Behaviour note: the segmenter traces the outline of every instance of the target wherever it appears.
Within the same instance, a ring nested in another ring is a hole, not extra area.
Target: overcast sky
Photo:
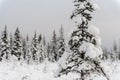
[[[42,33],[49,39],[52,34],[52,32],[55,28],[57,31],[60,27],[62,23],[65,29],[65,35],[67,36],[69,32],[74,26],[74,23],[71,19],[70,21],[70,16],[72,12],[74,9],[73,4],[73,0],[0,0],[0,32],[2,31],[5,24],[8,26],[8,30],[13,33],[15,31],[16,27],[19,27],[22,33],[25,33],[22,35],[30,34],[32,36],[35,30],[39,33]],[[120,38],[120,0],[95,0],[96,3],[100,6],[99,10],[97,10],[93,16],[93,19],[92,24],[100,28],[103,46],[108,47],[110,47],[112,44],[114,40],[119,40]]]

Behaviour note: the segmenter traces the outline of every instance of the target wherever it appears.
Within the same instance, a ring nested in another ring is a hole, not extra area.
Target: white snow
[[[75,36],[72,38],[75,43],[79,41],[79,37],[77,36]]]
[[[92,4],[92,5],[95,10],[97,10],[101,8],[95,3]]]
[[[100,32],[99,28],[96,27],[92,25],[90,26],[89,26],[87,31],[95,37],[97,45],[101,45],[102,43],[101,44]]]
[[[100,35],[100,31],[99,28],[96,27],[92,25],[91,24],[88,28],[88,32],[94,35],[95,36],[99,36]]]
[[[29,65],[25,63],[13,62],[15,63],[11,62],[0,62],[0,80],[73,80],[80,77],[79,74],[75,73],[70,73],[67,75],[63,75],[60,77],[56,77],[56,76],[58,73],[60,68],[58,64],[57,63],[53,63],[46,61],[40,64],[29,64]],[[110,73],[110,80],[120,80],[120,62],[106,62],[105,60],[105,64],[108,64],[106,65],[110,67],[105,69],[109,71],[109,72],[106,73]],[[107,80],[103,77],[97,76],[93,79],[96,80]],[[100,64],[103,65],[105,68],[104,64]]]
[[[102,50],[99,48],[90,43],[86,42],[82,42],[84,43],[82,44],[79,50],[82,51],[86,52],[85,55],[85,57],[94,58],[92,59],[99,57],[101,54],[102,56]]]
[[[20,64],[19,62],[13,62],[15,63],[11,62],[1,62],[0,65],[0,80],[53,80],[55,76],[56,72],[58,69],[58,68],[57,64],[48,62],[45,62],[39,65],[38,64],[34,65],[36,64],[32,65],[34,64],[29,65],[25,63]]]
[[[68,57],[68,56],[72,54],[71,52],[65,51],[63,55],[62,56],[58,61],[59,66],[63,68],[66,68],[66,61]]]

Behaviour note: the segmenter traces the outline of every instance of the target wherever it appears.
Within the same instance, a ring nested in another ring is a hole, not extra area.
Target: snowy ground
[[[57,64],[48,62],[45,62],[39,65],[37,64],[32,65],[28,65],[24,63],[21,64],[16,62],[15,63],[11,62],[1,62],[0,65],[0,80],[71,80],[75,77],[79,77],[76,75],[76,76],[74,75],[73,77],[73,74],[69,74],[69,76],[63,76],[59,78],[55,78],[57,74],[57,73],[59,70],[59,66]],[[110,76],[111,80],[120,80],[120,62],[116,62],[110,63],[110,62],[108,63],[107,61],[108,67],[109,65],[111,72],[112,70],[111,78]]]
[[[118,62],[109,63],[110,69],[111,71],[112,69],[112,73],[110,78],[112,79],[110,80],[120,80],[120,60],[119,62],[117,61]]]

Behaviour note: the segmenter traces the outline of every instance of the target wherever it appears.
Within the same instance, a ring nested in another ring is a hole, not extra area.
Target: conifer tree
[[[1,49],[0,60],[5,59],[9,60],[7,59],[9,59],[10,51],[10,47],[9,43],[7,30],[7,26],[5,26],[5,29],[2,34],[1,39],[1,45],[0,43]]]
[[[22,54],[24,60],[26,60],[27,54],[27,48],[26,39],[23,39],[22,42],[22,52],[23,56]]]
[[[103,52],[102,60],[107,60],[109,55],[109,54],[106,48],[105,49],[104,47]]]
[[[46,46],[46,40],[44,36],[43,39],[43,45]]]
[[[39,36],[38,38],[36,33],[37,32],[35,32],[32,43],[32,50],[31,48],[32,52],[32,59],[36,62],[38,63],[39,61],[40,63],[44,61],[42,60],[44,60],[46,55],[45,51],[44,46],[40,40],[39,42]],[[41,39],[42,41],[42,38]]]
[[[48,42],[47,49],[47,58],[49,62],[51,59],[51,47],[49,43]]]
[[[44,45],[43,46],[42,41],[39,45],[39,53],[38,58],[39,56],[39,61],[40,63],[44,61],[45,59],[46,57],[47,59],[47,52]]]
[[[41,43],[42,37],[41,33],[38,37],[38,42]]]
[[[13,40],[12,34],[10,32],[10,55],[12,52]]]
[[[119,58],[118,47],[116,42],[114,41],[113,45],[113,49],[112,53],[113,61],[116,60],[120,59]]]
[[[118,43],[119,44],[118,47],[118,55],[120,61],[120,39]]]
[[[59,35],[60,33],[59,38],[57,44],[58,42],[58,59],[62,56],[65,50],[65,45],[64,32],[63,27],[61,26],[60,31]]]
[[[29,42],[31,42],[29,40],[29,36],[27,34],[26,39],[26,60],[29,65],[32,60],[32,57],[31,46]]]
[[[75,73],[80,75],[80,78],[74,79],[75,80],[94,80],[95,77],[99,77],[103,76],[104,77],[108,80],[110,80],[109,79],[103,68],[103,66],[101,66],[101,61],[100,63],[99,58],[102,54],[102,51],[100,47],[100,44],[99,31],[96,27],[90,26],[89,27],[89,22],[90,22],[92,18],[91,13],[93,13],[94,12],[96,8],[94,6],[91,2],[91,0],[74,0],[75,8],[71,17],[71,19],[75,18],[79,18],[80,19],[76,21],[77,25],[77,29],[73,31],[72,35],[71,33],[71,38],[69,42],[70,48],[70,49],[72,52],[67,59],[67,64],[66,68],[61,71],[62,75],[63,74]]]
[[[32,54],[32,58],[34,61],[38,60],[37,57],[38,45],[37,47],[38,41],[37,36],[36,32],[35,32],[32,42],[32,49],[31,47]]]
[[[21,60],[22,56],[21,58],[22,52],[22,40],[21,42],[22,38],[20,34],[19,28],[17,28],[15,32],[13,42],[12,51],[12,55],[15,56],[17,60]]]
[[[51,55],[52,59],[51,57],[52,60],[51,61],[53,62],[58,60],[58,53],[57,48],[58,50],[57,46],[58,48],[57,42],[57,38],[55,30],[53,32],[52,44],[51,42],[52,47],[51,51]]]

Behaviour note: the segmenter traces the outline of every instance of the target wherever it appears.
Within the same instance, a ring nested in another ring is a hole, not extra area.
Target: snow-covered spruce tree
[[[39,63],[37,62],[43,62],[43,61],[45,57],[45,55],[44,51],[45,53],[44,48],[41,41],[39,44],[38,38],[36,32],[35,32],[32,42],[32,49],[31,47],[32,54],[32,58],[35,62]]]
[[[108,52],[106,48],[105,49],[104,47],[103,52],[102,60],[108,60],[109,53]]]
[[[10,55],[12,52],[13,40],[12,34],[10,32]]]
[[[47,45],[47,56],[46,56],[49,62],[51,59],[51,47],[49,43]]]
[[[120,59],[119,58],[118,46],[116,42],[114,40],[113,46],[112,55],[111,56],[113,61]]]
[[[30,43],[29,38],[28,34],[26,37],[26,60],[29,65],[32,60],[32,55]]]
[[[41,34],[38,36],[39,46],[40,53],[39,58],[39,62],[43,62],[45,59],[46,57],[47,59],[47,53],[46,44],[46,40],[44,36],[43,39]]]
[[[46,44],[45,39],[46,38],[42,38],[44,39],[44,41],[42,39],[41,41],[38,45],[39,45],[39,56],[38,54],[39,58],[39,61],[40,63],[44,61],[45,59],[46,57],[47,59],[47,51],[45,47]],[[42,43],[42,40],[43,42],[45,43]]]
[[[41,33],[38,37],[38,42],[41,43],[42,37]]]
[[[64,32],[63,27],[61,26],[60,31],[59,35],[60,33],[59,38],[57,43],[58,45],[58,59],[62,56],[65,50],[65,45]]]
[[[102,54],[102,49],[101,51],[100,44],[99,31],[96,27],[92,26],[89,26],[89,22],[90,22],[92,18],[91,13],[92,13],[96,10],[95,5],[92,4],[91,0],[74,0],[75,8],[71,17],[71,19],[75,18],[79,18],[80,19],[76,21],[77,25],[77,29],[72,32],[71,38],[69,42],[70,48],[70,49],[72,52],[67,59],[67,64],[66,68],[61,71],[61,75],[63,74],[76,73],[80,75],[80,77],[73,80],[97,80],[96,77],[101,79],[102,80],[103,80],[104,77],[105,79],[109,80],[106,73],[105,72],[105,68],[104,70],[103,66],[99,60],[99,58]],[[102,76],[103,78],[101,78]]]
[[[44,36],[43,38],[42,42],[43,40],[43,45],[46,46],[46,40]]]
[[[32,56],[33,61],[38,61],[37,55],[38,49],[38,41],[36,32],[35,32],[32,42],[31,48]]]
[[[118,55],[120,61],[120,39],[118,42],[119,46],[118,44]]]
[[[51,61],[53,62],[58,60],[58,51],[57,38],[55,30],[53,32],[53,36],[51,46],[52,46],[51,49],[52,47],[51,52]]]
[[[22,56],[22,38],[20,34],[19,28],[17,28],[15,32],[13,42],[12,51],[11,55],[12,54],[14,59],[17,60],[21,60]]]
[[[8,60],[9,59],[10,51],[10,47],[8,37],[7,30],[7,26],[5,26],[5,30],[3,32],[1,37],[1,41],[0,45],[1,49],[0,57],[0,61],[4,59],[5,61],[5,59]]]
[[[23,39],[22,42],[22,51],[23,55],[22,55],[24,60],[26,60],[27,54],[27,48],[26,39]]]

